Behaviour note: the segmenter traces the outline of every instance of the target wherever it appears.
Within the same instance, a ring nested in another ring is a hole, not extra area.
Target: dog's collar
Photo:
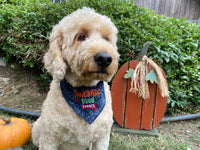
[[[63,96],[68,104],[87,122],[90,124],[97,118],[102,111],[104,107],[106,102],[105,98],[104,89],[104,85],[102,81],[99,82],[96,86],[88,87],[83,86],[81,87],[72,87],[65,79],[60,82],[60,85]]]

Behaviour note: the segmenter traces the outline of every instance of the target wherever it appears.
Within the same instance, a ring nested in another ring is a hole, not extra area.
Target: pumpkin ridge
[[[25,132],[23,127],[23,123],[22,125],[23,121],[20,119],[21,120],[17,120],[15,119],[16,122],[15,122],[18,128],[17,132],[18,130],[18,132],[21,131],[22,132],[23,130],[23,133],[17,133],[18,137],[18,141],[19,140],[15,145],[16,146],[24,145],[26,143],[24,142],[25,136]]]
[[[3,133],[2,122],[0,120],[0,133]],[[1,144],[3,143],[0,142],[0,148],[3,146]],[[1,142],[2,140],[2,136],[0,136],[0,140]]]
[[[24,133],[24,137],[25,141],[23,142],[23,146],[24,145],[29,142],[30,136],[30,132],[27,133],[28,130],[29,132],[28,128],[30,128],[30,127],[27,121],[25,120],[20,120],[24,123],[22,124],[23,123],[20,124]]]
[[[4,136],[4,143],[8,143],[6,144],[6,147],[3,147],[6,148],[8,145],[12,145],[12,143],[9,141],[9,135],[10,135],[10,126],[9,125],[8,126],[5,126],[6,130],[4,130],[4,133],[6,133],[8,135]],[[8,134],[7,133],[8,133]]]
[[[15,137],[15,132],[13,128],[11,128],[11,132],[12,136],[11,139],[11,143],[12,143],[10,148],[14,148],[14,140],[16,140],[12,137]]]

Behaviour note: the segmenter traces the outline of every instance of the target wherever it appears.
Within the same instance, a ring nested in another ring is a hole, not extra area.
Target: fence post
[[[155,5],[154,3],[155,7],[155,11],[158,15],[159,13],[159,4],[160,0],[155,0]]]

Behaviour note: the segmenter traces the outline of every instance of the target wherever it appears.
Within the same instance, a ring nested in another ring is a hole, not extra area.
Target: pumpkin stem
[[[11,121],[11,119],[9,118],[3,117],[2,120],[7,124],[9,124]]]

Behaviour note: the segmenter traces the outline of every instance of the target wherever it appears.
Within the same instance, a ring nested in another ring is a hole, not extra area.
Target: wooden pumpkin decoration
[[[9,148],[13,148],[24,145],[29,142],[31,135],[31,130],[29,125],[27,121],[23,119],[19,118],[11,117],[13,118],[4,118],[1,120],[0,121],[0,150],[5,150]]]
[[[142,61],[131,61],[124,64],[118,71],[113,81],[111,89],[112,99],[112,103],[114,118],[118,124],[122,127],[132,129],[138,129],[136,130],[143,129],[150,130],[155,128],[158,126],[164,115],[167,103],[168,94],[168,90],[166,78],[164,73],[162,69],[155,64],[152,60],[145,56],[144,55]],[[159,80],[153,77],[156,75],[158,75]]]

